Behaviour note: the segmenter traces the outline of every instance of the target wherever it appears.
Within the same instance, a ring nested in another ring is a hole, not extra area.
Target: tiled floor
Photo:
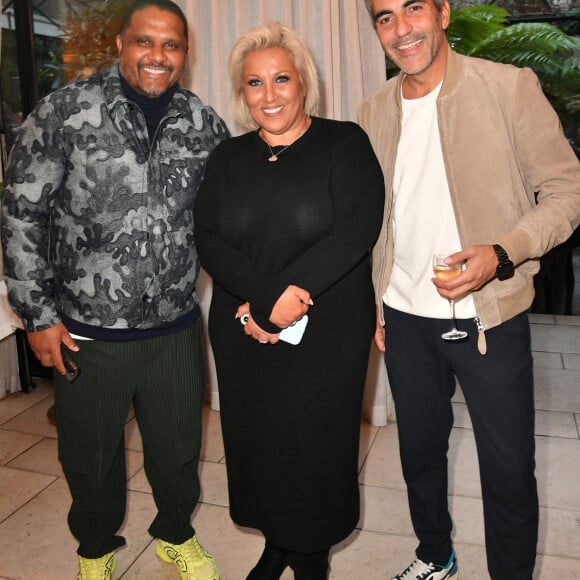
[[[46,420],[46,411],[52,403],[52,387],[41,383],[33,392],[0,400],[0,579],[72,580],[76,573],[75,543],[65,523],[70,496],[57,458],[56,431]],[[541,509],[539,555],[535,579],[580,579],[580,317],[532,316],[532,325],[536,383],[537,419],[537,472]],[[333,550],[331,580],[384,580],[407,565],[415,546],[398,458],[396,424],[378,428],[363,422],[361,440],[360,479],[363,513],[358,527],[347,540]],[[223,580],[242,580],[262,550],[260,534],[234,526],[229,518],[225,467],[218,412],[204,409],[204,440],[201,469],[202,498],[193,520],[201,541],[217,557]],[[484,562],[483,527],[476,455],[469,419],[460,393],[455,397],[456,423],[451,439],[450,462],[451,506],[456,527],[455,540],[463,580],[488,580]],[[128,512],[123,532],[129,544],[118,552],[117,579],[178,579],[175,569],[155,558],[153,542],[146,531],[155,509],[143,468],[141,440],[133,418],[128,419],[126,431],[129,484]],[[293,578],[287,570],[282,580]]]

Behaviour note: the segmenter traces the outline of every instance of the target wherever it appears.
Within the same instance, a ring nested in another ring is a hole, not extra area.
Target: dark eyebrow
[[[374,22],[375,22],[382,17],[386,15],[389,15],[393,13],[393,11],[384,9],[380,11],[374,15]],[[403,4],[403,8],[405,8],[413,4],[421,4],[425,3],[425,0],[408,0]]]
[[[374,22],[376,23],[377,20],[384,16],[392,13],[392,11],[386,10],[381,10],[374,15]]]

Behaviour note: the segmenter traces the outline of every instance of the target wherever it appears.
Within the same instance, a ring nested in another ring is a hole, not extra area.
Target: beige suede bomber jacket
[[[492,280],[473,294],[481,331],[491,328],[529,308],[533,299],[533,277],[539,268],[538,258],[570,236],[580,221],[580,164],[562,131],[558,117],[545,97],[535,74],[530,70],[460,55],[450,50],[445,77],[437,102],[439,129],[446,171],[462,247],[480,244],[501,243],[516,266],[516,275],[505,281]],[[384,172],[386,192],[383,226],[373,252],[373,275],[377,304],[382,304],[382,297],[389,283],[393,257],[392,224],[393,175],[401,122],[401,86],[403,74],[389,80],[383,88],[362,103],[359,109],[359,122],[368,134]]]

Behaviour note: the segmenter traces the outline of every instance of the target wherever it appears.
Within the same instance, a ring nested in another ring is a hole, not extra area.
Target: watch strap
[[[498,259],[500,265],[510,261],[508,254],[502,246],[498,244],[493,244],[493,248],[495,252]]]

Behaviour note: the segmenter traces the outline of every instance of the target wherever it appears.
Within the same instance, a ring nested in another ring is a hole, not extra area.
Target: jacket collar
[[[463,67],[464,57],[458,53],[454,51],[449,46],[445,75],[440,94],[440,98],[446,97],[448,95],[454,90],[458,83],[462,73]]]

